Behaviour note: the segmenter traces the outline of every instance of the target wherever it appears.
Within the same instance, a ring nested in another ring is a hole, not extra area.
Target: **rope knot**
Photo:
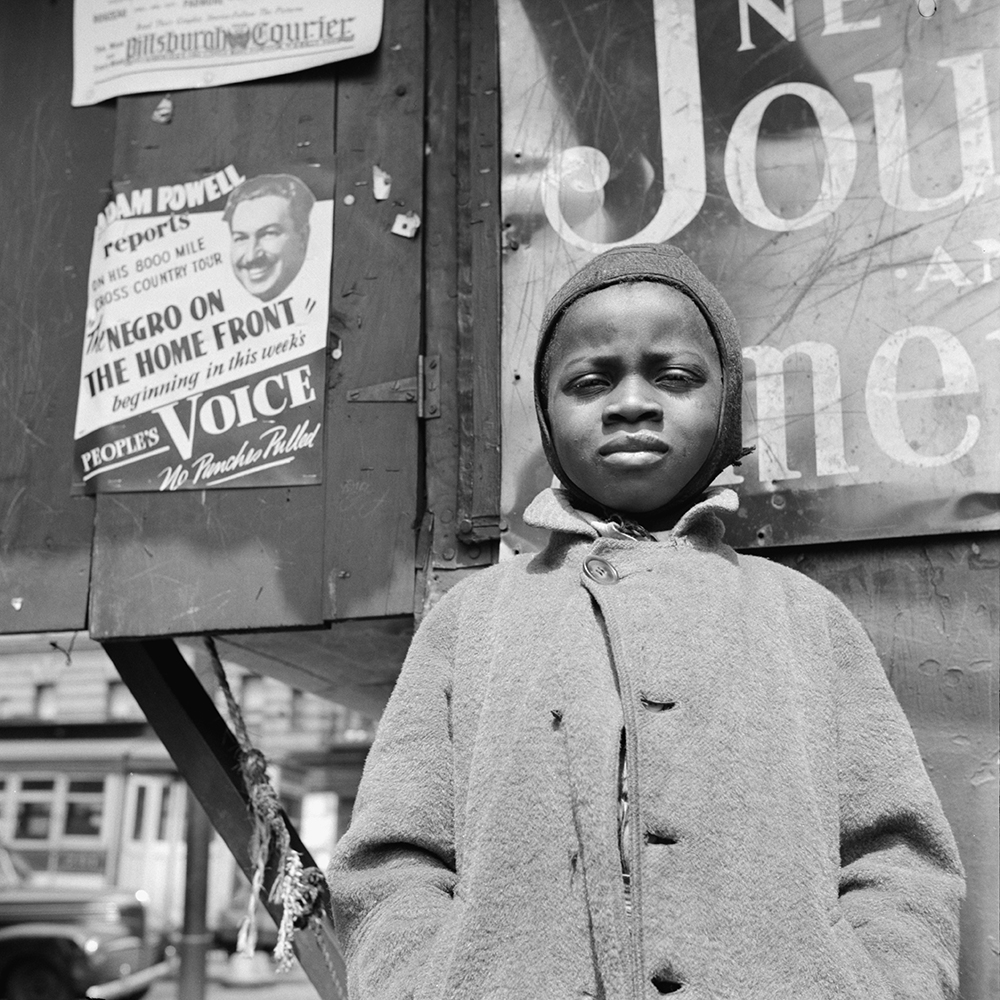
[[[304,929],[323,912],[330,913],[329,891],[323,876],[315,867],[304,868],[300,853],[291,849],[289,832],[279,800],[267,774],[267,758],[250,741],[244,720],[229,685],[213,639],[207,636],[206,642],[217,678],[225,698],[240,750],[240,768],[246,791],[252,823],[249,851],[253,868],[248,906],[239,930],[237,945],[240,953],[253,956],[257,941],[256,904],[263,890],[266,870],[273,857],[277,874],[271,886],[268,899],[280,905],[282,912],[274,955],[279,971],[288,971],[294,959],[293,943],[294,931]]]

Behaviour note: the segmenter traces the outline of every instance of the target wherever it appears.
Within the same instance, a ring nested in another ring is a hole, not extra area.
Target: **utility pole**
[[[212,935],[208,932],[206,922],[209,855],[212,827],[205,812],[189,788],[187,792],[186,854],[184,918],[179,950],[180,966],[178,985],[178,1000],[205,1000],[207,954]]]

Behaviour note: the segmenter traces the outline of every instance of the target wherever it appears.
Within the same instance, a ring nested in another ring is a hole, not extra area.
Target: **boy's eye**
[[[686,390],[704,384],[707,379],[706,373],[695,367],[684,367],[672,366],[661,370],[652,370],[644,376],[650,383],[663,390]],[[562,391],[569,395],[583,397],[597,395],[614,387],[621,376],[612,372],[589,372],[570,379],[565,385]]]
[[[657,377],[658,384],[674,387],[690,386],[704,383],[706,379],[703,373],[692,369],[682,368],[670,368],[660,373]]]
[[[572,394],[585,395],[591,393],[598,392],[610,385],[610,380],[605,376],[594,374],[589,374],[577,378],[571,381],[567,387],[567,391]]]
[[[610,384],[610,380],[604,375],[600,375],[592,372],[586,375],[579,375],[575,378],[569,380],[562,391],[572,394],[570,395],[591,392],[595,392]]]

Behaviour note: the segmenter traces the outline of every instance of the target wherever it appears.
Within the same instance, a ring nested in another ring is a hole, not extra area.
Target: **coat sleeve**
[[[864,629],[838,601],[832,612],[831,631],[838,664],[837,684],[841,837],[840,908],[894,1000],[929,1000],[958,997],[959,907],[964,894],[964,874],[953,835],[922,763],[916,742]]]
[[[421,976],[427,977],[436,940],[454,905],[453,894],[456,882],[453,815],[454,805],[449,709],[449,691],[457,602],[450,593],[429,613],[416,634],[367,759],[350,827],[337,845],[328,872],[335,929],[345,953],[351,1000],[407,1000],[420,993]]]

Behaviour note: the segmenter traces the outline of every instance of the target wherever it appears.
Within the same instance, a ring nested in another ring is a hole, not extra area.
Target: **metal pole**
[[[180,963],[178,986],[178,1000],[205,1000],[207,955],[212,935],[208,932],[206,917],[210,843],[212,828],[207,815],[189,788],[187,793],[186,852],[184,919],[179,951]]]

